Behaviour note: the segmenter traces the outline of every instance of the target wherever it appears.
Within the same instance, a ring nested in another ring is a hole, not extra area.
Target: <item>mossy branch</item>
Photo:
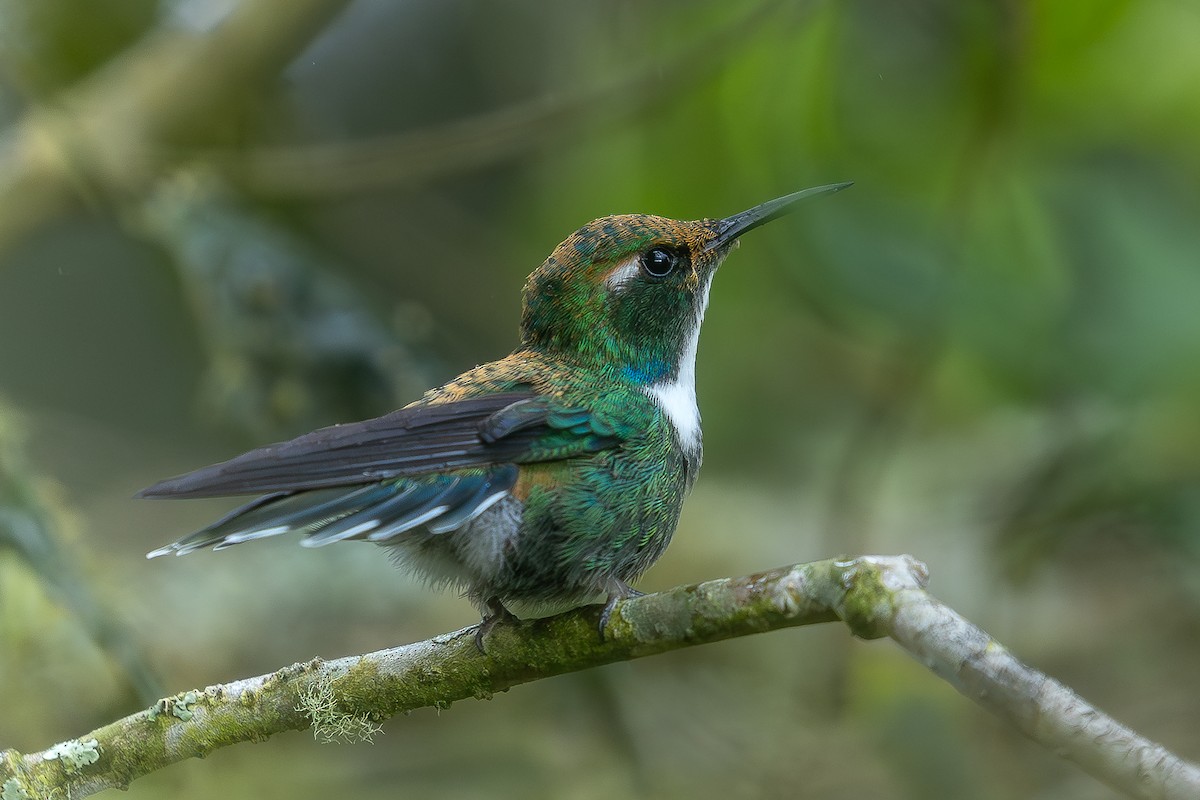
[[[926,567],[910,557],[866,556],[798,565],[738,578],[722,579],[627,600],[617,606],[602,642],[597,635],[599,607],[585,607],[550,618],[498,625],[488,634],[486,656],[476,650],[472,628],[420,642],[354,657],[297,664],[266,675],[183,693],[83,736],[34,754],[0,752],[0,782],[5,800],[59,796],[81,797],[109,787],[125,787],[133,780],[165,766],[239,742],[262,740],[282,731],[313,728],[318,738],[370,738],[380,721],[398,713],[429,706],[443,708],[460,699],[485,698],[516,685],[572,671],[754,633],[841,619],[862,639],[889,636],[970,699],[1015,725],[1018,729],[1131,797],[1173,800],[1200,797],[1200,770],[1099,712],[1062,685],[1018,661],[988,635],[925,592]]]

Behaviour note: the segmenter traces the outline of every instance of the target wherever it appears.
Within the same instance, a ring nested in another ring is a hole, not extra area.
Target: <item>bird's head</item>
[[[804,190],[767,202],[727,218],[684,221],[650,215],[634,214],[603,217],[586,224],[560,244],[525,284],[521,332],[523,347],[552,351],[586,366],[615,371],[630,381],[647,384],[676,380],[694,350],[714,273],[742,234],[789,212],[800,199],[846,188],[849,182]]]

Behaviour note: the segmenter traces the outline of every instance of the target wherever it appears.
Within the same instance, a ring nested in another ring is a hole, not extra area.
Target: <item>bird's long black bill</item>
[[[852,181],[807,188],[763,203],[747,210],[721,220],[716,224],[717,236],[704,248],[710,250],[726,245],[744,233],[778,218],[790,212],[798,201],[819,195],[838,192],[853,185]]]

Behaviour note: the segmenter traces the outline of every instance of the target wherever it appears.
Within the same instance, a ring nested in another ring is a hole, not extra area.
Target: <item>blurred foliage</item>
[[[135,505],[125,498],[150,481],[321,424],[379,413],[514,345],[521,281],[576,226],[599,215],[640,210],[681,217],[722,216],[803,186],[853,178],[857,186],[750,235],[718,278],[701,343],[698,389],[706,423],[706,466],[672,547],[643,589],[846,552],[908,551],[929,561],[938,593],[1025,657],[1182,756],[1200,757],[1194,677],[1200,664],[1200,162],[1200,9],[1172,0],[1096,0],[1088,5],[978,0],[699,3],[322,0],[139,0],[110,8],[59,0],[0,0],[0,338],[0,388],[27,421],[21,467],[1,489],[11,515],[14,475],[52,475],[63,489],[40,496],[42,542],[57,542],[59,566],[39,570],[9,544],[0,563],[3,668],[58,683],[0,682],[0,745],[39,748],[113,715],[121,677],[87,683],[100,661],[55,614],[65,585],[95,597],[93,615],[131,630],[173,690],[425,636],[471,621],[466,603],[415,587],[368,547],[308,553],[281,541],[147,565],[140,554],[221,513],[223,504]],[[374,747],[320,748],[302,736],[172,769],[133,785],[147,796],[395,795],[533,796],[1094,797],[1102,789],[1000,728],[884,645],[855,646],[833,628],[738,642],[527,687],[492,701],[390,722]],[[79,536],[61,530],[66,507],[83,519]]]

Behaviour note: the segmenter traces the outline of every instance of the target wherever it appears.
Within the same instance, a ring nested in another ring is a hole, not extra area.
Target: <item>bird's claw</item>
[[[605,631],[618,602],[628,599],[645,596],[644,592],[639,591],[622,582],[616,590],[610,594],[601,612],[598,622],[598,631],[601,643],[605,641]]]
[[[512,613],[507,610],[498,598],[491,598],[486,603],[488,613],[484,615],[476,630],[473,638],[476,647],[480,654],[486,655],[485,639],[497,623],[516,621],[517,619]]]

